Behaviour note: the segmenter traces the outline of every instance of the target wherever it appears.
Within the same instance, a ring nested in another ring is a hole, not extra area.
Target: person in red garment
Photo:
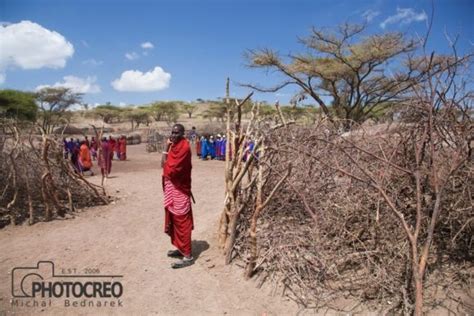
[[[126,160],[126,145],[127,141],[125,135],[122,135],[119,140],[118,142],[119,154],[119,159],[122,160]]]
[[[109,175],[111,171],[111,162],[112,164],[110,157],[110,147],[106,137],[103,137],[100,144],[100,149],[98,152],[98,164],[101,170],[102,178],[108,178]]]
[[[192,167],[191,160],[192,155],[189,143],[184,137],[184,126],[180,124],[175,124],[172,129],[171,137],[167,141],[168,150],[162,153],[166,156],[162,160],[164,163],[162,180],[164,195],[165,221],[165,233],[171,237],[171,242],[177,249],[168,251],[168,257],[180,258],[181,260],[172,264],[172,269],[180,268],[188,266],[194,263],[191,246],[191,233],[194,227],[191,203],[191,171]]]
[[[109,151],[110,149],[109,156],[110,154],[110,159],[113,160],[114,153],[116,150],[117,143],[115,139],[115,138],[110,135],[109,138],[108,145],[109,143]]]
[[[94,174],[92,170],[92,162],[89,148],[86,141],[83,140],[81,143],[78,161],[80,169],[80,173],[83,175],[85,171],[90,171],[91,176],[95,175]]]

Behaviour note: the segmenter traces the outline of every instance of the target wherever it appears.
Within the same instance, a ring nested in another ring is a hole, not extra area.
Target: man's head
[[[183,125],[181,124],[175,124],[172,129],[171,134],[170,140],[174,143],[177,143],[180,139],[184,137],[185,130]]]

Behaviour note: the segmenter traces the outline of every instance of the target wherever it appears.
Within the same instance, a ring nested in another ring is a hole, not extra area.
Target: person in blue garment
[[[208,144],[208,153],[211,157],[211,160],[215,159],[215,143],[214,138],[212,135],[209,137]]]
[[[207,135],[203,135],[201,138],[201,159],[203,160],[207,160],[208,150],[208,148]]]

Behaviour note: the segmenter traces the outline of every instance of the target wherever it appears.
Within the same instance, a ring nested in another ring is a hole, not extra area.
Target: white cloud
[[[99,66],[103,64],[103,61],[97,60],[96,60],[93,58],[85,60],[82,63],[82,64],[87,65],[95,66]]]
[[[0,85],[4,83],[6,78],[4,73],[1,73],[0,71]]]
[[[119,106],[122,107],[126,106],[128,104],[124,102],[119,102]]]
[[[130,53],[126,53],[125,56],[128,60],[135,60],[139,58],[140,57],[139,54],[135,53],[137,52],[134,52]]]
[[[380,13],[379,11],[375,11],[368,9],[370,10],[365,11],[361,16],[369,22],[370,22],[376,17],[381,14]]]
[[[169,83],[171,78],[171,74],[165,72],[161,67],[157,66],[151,71],[143,73],[143,72],[136,70],[128,70],[122,73],[120,78],[113,81],[111,84],[113,88],[119,91],[142,92],[153,91],[157,91],[165,89],[169,87]]]
[[[150,42],[145,42],[141,44],[141,47],[144,49],[153,49],[154,47],[154,45]]]
[[[403,24],[410,24],[410,23],[415,21],[417,22],[427,20],[427,14],[423,11],[419,12],[421,13],[417,13],[411,8],[397,8],[397,14],[390,16],[386,19],[380,24],[380,27],[384,29],[388,24],[394,24],[398,23]]]
[[[62,87],[71,89],[72,92],[77,93],[97,93],[101,92],[100,86],[96,84],[96,77],[91,77],[83,78],[72,76],[63,77],[64,82],[57,82],[52,85],[41,85],[35,88],[36,90],[40,90],[44,88],[50,87],[55,88]]]
[[[145,42],[140,45],[143,50],[142,53],[143,56],[148,56],[148,50],[150,50],[154,48],[154,45],[150,42]],[[140,54],[134,51],[132,52],[127,52],[125,55],[125,57],[129,60],[136,60],[140,58]]]
[[[0,28],[0,40],[1,44],[0,55],[0,71],[3,71],[9,67],[19,67],[23,69],[37,69],[45,67],[52,68],[62,68],[66,65],[66,60],[74,54],[74,49],[72,44],[67,41],[65,37],[58,33],[47,29],[38,24],[28,21],[24,21],[15,24],[3,25]]]

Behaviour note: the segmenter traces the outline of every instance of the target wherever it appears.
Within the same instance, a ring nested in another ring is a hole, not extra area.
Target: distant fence
[[[141,138],[142,138],[140,134],[131,134],[126,136],[127,140],[127,145],[131,145],[140,144],[141,142]]]
[[[146,136],[147,142],[146,151],[149,152],[155,152],[160,151],[165,137],[161,134],[155,129],[148,129],[147,132]]]

